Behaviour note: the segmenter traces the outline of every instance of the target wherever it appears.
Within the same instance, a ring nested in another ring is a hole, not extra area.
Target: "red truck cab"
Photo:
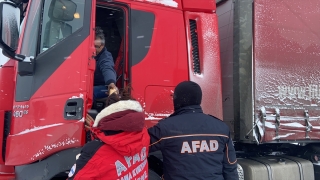
[[[64,176],[74,163],[76,154],[80,152],[81,148],[86,142],[86,133],[84,129],[84,117],[90,109],[100,110],[104,106],[102,101],[93,102],[93,76],[95,68],[94,27],[99,26],[104,30],[106,38],[106,46],[115,61],[117,73],[117,84],[121,89],[131,84],[133,97],[142,103],[146,116],[146,126],[150,127],[173,112],[172,95],[175,86],[180,82],[186,80],[192,80],[200,84],[203,90],[204,99],[202,105],[206,113],[222,118],[222,96],[217,17],[215,11],[216,5],[214,0],[200,0],[196,2],[192,0],[113,0],[108,1],[96,0],[29,0],[25,23],[21,29],[21,37],[18,44],[19,9],[17,3],[5,2],[0,2],[1,22],[0,34],[5,34],[0,41],[1,46],[7,56],[18,61],[0,69],[0,89],[4,89],[10,94],[7,98],[0,91],[0,120],[4,127],[0,126],[0,131],[9,130],[4,132],[2,148],[3,164],[7,166],[15,166],[15,174],[18,179],[22,178],[31,179],[38,176],[49,179],[59,175]],[[5,86],[8,80],[11,86]]]

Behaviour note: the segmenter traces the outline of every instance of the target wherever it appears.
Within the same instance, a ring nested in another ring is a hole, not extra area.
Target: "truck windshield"
[[[31,56],[35,57],[37,53],[41,53],[52,47],[56,44],[69,36],[78,30],[83,26],[84,6],[85,1],[83,0],[32,0],[30,6],[29,14],[28,15],[21,49],[20,53],[27,56]]]

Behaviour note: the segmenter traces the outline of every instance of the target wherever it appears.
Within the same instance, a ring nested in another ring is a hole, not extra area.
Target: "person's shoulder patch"
[[[68,175],[69,178],[73,176],[76,170],[76,164],[74,164],[70,170],[69,174]]]

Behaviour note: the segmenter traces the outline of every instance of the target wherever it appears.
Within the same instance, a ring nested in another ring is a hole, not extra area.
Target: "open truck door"
[[[30,179],[36,176],[50,178],[59,172],[63,172],[71,168],[75,160],[75,155],[80,152],[80,148],[85,142],[84,119],[87,108],[92,105],[93,73],[95,65],[94,54],[94,36],[95,0],[31,0],[29,4],[25,26],[21,35],[21,39],[18,46],[19,28],[19,11],[9,11],[9,9],[15,10],[16,6],[9,2],[0,2],[1,16],[1,46],[8,57],[18,60],[16,71],[16,86],[12,113],[12,117],[5,122],[5,127],[11,130],[4,135],[5,165],[15,165],[17,178]],[[42,170],[38,171],[40,174],[28,173],[36,168],[44,169],[48,171],[44,175]],[[42,159],[44,163],[33,163]],[[54,163],[49,168],[44,165]]]

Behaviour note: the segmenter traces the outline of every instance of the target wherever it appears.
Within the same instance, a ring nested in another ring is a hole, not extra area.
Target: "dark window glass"
[[[40,53],[43,52],[52,47],[56,44],[69,36],[78,30],[83,27],[84,7],[85,0],[45,0],[44,4],[44,8],[42,20],[41,34],[40,49]]]
[[[31,56],[35,57],[36,53],[37,42],[39,23],[41,7],[41,1],[39,0],[33,0],[32,2],[31,0],[31,5],[26,25],[24,32],[22,45],[20,54],[30,57]]]

